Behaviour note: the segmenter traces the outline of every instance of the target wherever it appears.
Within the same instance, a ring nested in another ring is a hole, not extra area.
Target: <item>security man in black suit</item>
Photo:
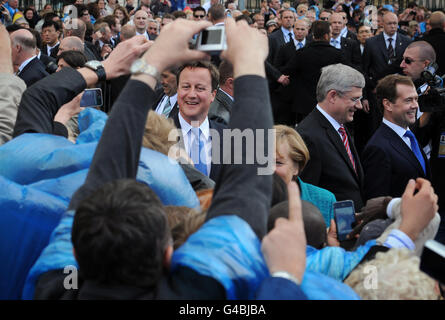
[[[344,61],[340,50],[333,47],[329,44],[330,34],[330,26],[328,21],[316,21],[312,24],[313,40],[307,46],[300,50],[296,51],[293,58],[283,67],[279,69],[283,74],[288,75],[297,81],[296,89],[294,92],[294,103],[297,116],[296,121],[297,123],[304,119],[314,108],[317,102],[315,98],[317,83],[321,73],[321,69],[326,66],[331,64],[340,63]]]

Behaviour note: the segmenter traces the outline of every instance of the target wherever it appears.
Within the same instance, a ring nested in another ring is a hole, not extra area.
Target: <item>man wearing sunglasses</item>
[[[416,122],[412,129],[418,139],[421,146],[430,145],[431,149],[429,156],[429,160],[431,168],[431,181],[435,191],[439,197],[439,213],[441,216],[441,223],[435,239],[445,245],[445,152],[444,148],[445,140],[445,109],[443,105],[435,111],[424,112]],[[436,53],[431,45],[425,41],[414,42],[406,49],[401,66],[404,73],[413,79],[414,83],[424,92],[425,101],[421,99],[419,103],[421,112],[429,109],[428,97],[433,93],[431,89],[427,91],[421,80],[421,73],[426,65],[432,62],[436,62]]]
[[[368,114],[364,115],[365,121],[361,126],[367,126],[360,138],[361,141],[356,145],[360,151],[366,144],[380,124],[382,115],[377,105],[375,94],[375,90],[378,81],[387,75],[401,72],[400,65],[403,53],[411,41],[408,37],[403,35],[397,31],[398,23],[397,15],[391,12],[387,12],[383,17],[383,32],[366,40],[363,53],[363,67],[366,79],[366,86],[365,99],[362,101],[363,105],[363,110]]]
[[[193,20],[197,21],[204,20],[205,20],[206,14],[206,12],[204,8],[200,6],[199,6],[193,9]]]

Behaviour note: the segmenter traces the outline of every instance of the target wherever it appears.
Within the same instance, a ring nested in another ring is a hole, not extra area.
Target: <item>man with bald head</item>
[[[65,22],[64,29],[64,38],[71,37],[75,37],[79,38],[82,43],[84,48],[83,52],[87,58],[88,61],[93,60],[101,60],[100,54],[95,47],[91,42],[85,41],[86,26],[85,22],[81,19],[73,19],[66,23]],[[60,46],[59,49],[60,51]]]
[[[36,40],[33,34],[26,29],[20,29],[10,34],[11,44],[11,48],[13,67],[16,75],[23,79],[27,86],[28,87],[49,74],[45,70],[45,65],[37,58],[36,51]]]
[[[81,40],[77,37],[73,36],[69,36],[61,40],[59,48],[57,55],[59,56],[62,52],[66,51],[71,50],[79,51],[83,53],[84,51],[84,45]]]
[[[329,19],[331,26],[331,35],[330,44],[338,49],[342,51],[343,58],[345,63],[358,70],[361,71],[361,58],[360,47],[358,41],[342,36],[343,29],[345,26],[345,21],[342,15],[339,13],[334,12]]]
[[[400,65],[402,61],[404,51],[411,41],[410,38],[397,32],[398,26],[398,16],[391,12],[388,12],[383,15],[383,32],[366,40],[363,53],[363,67],[367,82],[366,87],[365,99],[362,101],[363,109],[366,113],[366,123],[361,123],[360,127],[364,130],[356,136],[360,136],[359,141],[356,140],[356,145],[360,152],[376,130],[380,126],[382,115],[377,105],[375,94],[375,89],[379,80],[390,74],[401,73]]]
[[[435,51],[436,55],[436,61],[439,66],[438,73],[441,77],[445,72],[445,14],[441,11],[436,11],[431,14],[430,18],[430,22],[431,30],[421,39],[431,44]]]
[[[133,20],[134,25],[136,29],[136,35],[143,35],[148,40],[150,40],[149,35],[147,31],[148,25],[148,17],[149,19],[147,12],[143,11],[144,10],[140,10],[135,13]]]
[[[120,41],[122,42],[127,40],[135,36],[136,34],[136,29],[134,25],[128,24],[123,25],[121,30],[120,37]]]

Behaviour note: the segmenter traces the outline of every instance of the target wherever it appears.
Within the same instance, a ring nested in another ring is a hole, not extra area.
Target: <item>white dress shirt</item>
[[[411,150],[411,143],[409,138],[404,136],[405,134],[408,130],[401,127],[395,124],[384,118],[383,118],[382,122],[392,129],[407,145]]]
[[[306,38],[305,38],[301,41],[297,41],[299,40],[294,39],[294,43],[297,50],[301,49],[302,48],[306,45]],[[301,48],[299,48],[298,44],[300,43],[302,44]]]
[[[212,146],[211,141],[209,121],[207,117],[204,122],[199,126],[202,134],[200,134],[200,140],[204,143],[205,153],[205,159],[200,159],[207,164],[207,176],[211,175],[210,174],[211,166],[211,148]],[[180,113],[178,113],[178,116],[181,128],[184,144],[185,149],[187,153],[191,159],[191,146],[194,141],[195,137],[192,133],[192,126],[182,117]],[[203,155],[199,155],[202,157]]]
[[[177,92],[176,94],[170,97],[166,95],[164,95],[164,96],[159,103],[155,111],[157,113],[161,115],[162,115],[168,99],[169,102],[172,107],[176,104],[177,100]]]
[[[51,47],[47,44],[47,55],[50,56],[51,54],[51,50],[55,47],[60,44],[59,40],[55,45]]]

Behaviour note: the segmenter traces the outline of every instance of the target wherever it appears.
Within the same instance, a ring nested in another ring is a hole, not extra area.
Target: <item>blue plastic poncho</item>
[[[23,134],[0,147],[0,218],[0,299],[19,299],[28,273],[42,251],[48,244],[51,233],[58,224],[66,210],[72,195],[84,182],[97,144],[107,118],[106,114],[92,108],[87,108],[79,114],[79,126],[80,134],[75,144],[60,136],[44,134]],[[154,190],[165,205],[178,205],[199,208],[199,201],[180,166],[160,153],[143,148],[141,154],[137,179],[149,185]],[[29,293],[26,298],[32,298]]]

